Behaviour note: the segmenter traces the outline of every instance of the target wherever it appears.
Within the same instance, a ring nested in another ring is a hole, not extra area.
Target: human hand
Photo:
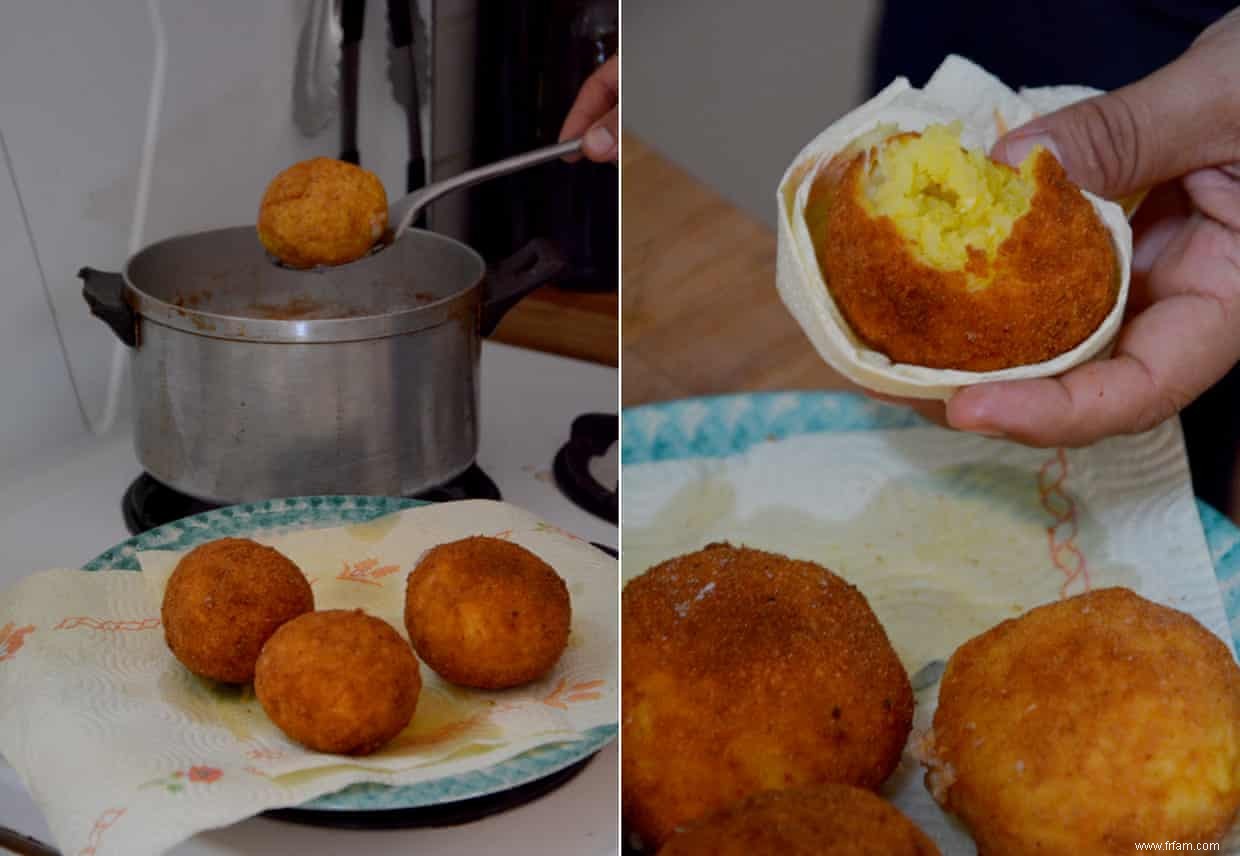
[[[1035,446],[1082,446],[1108,436],[1146,431],[1172,416],[1217,381],[1240,359],[1240,13],[1237,9],[1205,31],[1179,59],[1134,84],[1034,120],[1002,138],[992,154],[998,159],[1017,164],[1036,144],[1052,151],[1079,185],[1106,198],[1117,199],[1146,188],[1154,188],[1134,220],[1133,276],[1127,314],[1111,357],[1080,366],[1057,378],[982,384],[959,390],[946,405],[945,419],[953,428],[1006,437]]]
[[[589,159],[598,162],[615,162],[618,158],[618,140],[619,64],[618,55],[613,55],[584,82],[565,120],[558,139],[564,141],[584,134],[582,153]]]

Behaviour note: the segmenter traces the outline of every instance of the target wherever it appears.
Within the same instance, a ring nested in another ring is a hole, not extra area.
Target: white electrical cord
[[[159,8],[159,0],[146,0],[152,28],[155,48],[153,73],[135,199],[135,205],[128,248],[128,256],[133,256],[143,247],[145,226],[164,89],[167,49],[166,36]],[[101,435],[109,431],[115,422],[118,410],[121,390],[124,380],[129,347],[117,341],[113,348],[105,405],[99,418],[88,425],[94,435]]]

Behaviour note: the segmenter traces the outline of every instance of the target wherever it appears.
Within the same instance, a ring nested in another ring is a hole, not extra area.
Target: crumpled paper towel
[[[1132,233],[1122,207],[1085,192],[1112,235],[1121,267],[1120,292],[1115,306],[1092,335],[1074,349],[1042,363],[986,372],[935,369],[892,362],[888,357],[867,347],[852,331],[831,296],[819,266],[803,213],[815,178],[839,151],[880,125],[893,125],[902,131],[919,131],[931,124],[962,121],[961,143],[968,148],[989,151],[1005,129],[1013,129],[1038,116],[1100,93],[1096,90],[1077,86],[1056,86],[1013,91],[993,76],[966,59],[951,54],[921,90],[912,88],[906,78],[898,78],[872,99],[839,119],[801,150],[783,176],[778,189],[777,285],[781,298],[824,360],[848,379],[861,386],[892,396],[947,399],[960,386],[985,382],[1057,375],[1107,351],[1120,327],[1128,292],[1132,254]]]
[[[0,751],[27,784],[64,853],[127,854],[157,853],[202,830],[227,825],[267,809],[297,805],[357,782],[409,785],[489,767],[538,746],[577,739],[590,728],[616,723],[618,671],[616,564],[608,555],[521,510],[499,502],[473,501],[421,506],[361,524],[254,537],[291,557],[311,581],[317,609],[359,607],[392,623],[402,634],[405,579],[423,552],[436,544],[478,534],[507,538],[539,554],[568,582],[574,620],[568,648],[549,677],[510,691],[486,692],[451,686],[422,665],[423,689],[413,721],[391,744],[370,757],[349,757],[315,753],[290,741],[266,718],[251,689],[221,686],[192,676],[167,651],[159,619],[163,585],[182,553],[159,551],[138,553],[144,572],[52,570],[30,575],[0,596]]]
[[[627,580],[663,560],[724,540],[820,563],[858,587],[867,598],[914,681],[928,686],[917,693],[914,734],[929,728],[937,703],[937,668],[962,642],[1039,604],[1105,586],[1123,585],[1148,598],[1191,614],[1233,649],[1228,622],[1192,493],[1180,426],[1172,419],[1147,434],[1113,438],[1081,450],[1034,449],[1007,442],[928,427],[804,434],[756,444],[729,457],[665,460],[624,466],[624,576]],[[922,783],[922,768],[907,750],[882,793],[936,841],[944,855],[976,852],[967,833],[938,807]],[[644,436],[657,436],[667,412],[658,406],[627,411],[624,420],[639,420]],[[1232,832],[1222,852],[1240,853],[1240,826]],[[697,419],[690,401],[678,417],[684,425]],[[746,413],[743,399],[736,404],[738,420]]]

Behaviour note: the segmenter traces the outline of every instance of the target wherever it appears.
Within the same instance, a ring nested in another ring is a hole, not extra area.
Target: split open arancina
[[[962,148],[959,123],[931,125],[919,133],[884,129],[841,152],[815,177],[804,212],[821,274],[844,319],[864,344],[898,363],[941,369],[988,371],[1038,363],[1072,350],[1094,332],[1114,307],[1120,291],[1120,270],[1112,237],[1092,205],[1049,153],[1037,148],[1017,169],[989,160],[983,153]]]

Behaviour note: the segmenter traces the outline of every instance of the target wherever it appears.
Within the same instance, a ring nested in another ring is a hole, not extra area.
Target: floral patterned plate
[[[617,725],[605,725],[588,730],[580,740],[542,746],[485,769],[468,772],[410,786],[390,786],[373,783],[357,784],[317,798],[298,808],[274,813],[279,817],[315,823],[352,826],[409,825],[425,822],[457,822],[488,814],[539,795],[547,789],[538,785],[562,780],[616,736]],[[143,549],[184,550],[217,538],[277,534],[298,529],[321,528],[367,522],[386,514],[425,504],[419,500],[369,496],[313,496],[270,500],[221,508],[175,521],[123,541],[87,563],[82,570],[140,570],[136,554]],[[442,814],[425,817],[404,810],[463,805],[463,801],[472,801],[473,811],[454,811],[446,821]],[[358,813],[365,814],[365,822],[358,822]],[[384,821],[383,814],[394,815]]]

